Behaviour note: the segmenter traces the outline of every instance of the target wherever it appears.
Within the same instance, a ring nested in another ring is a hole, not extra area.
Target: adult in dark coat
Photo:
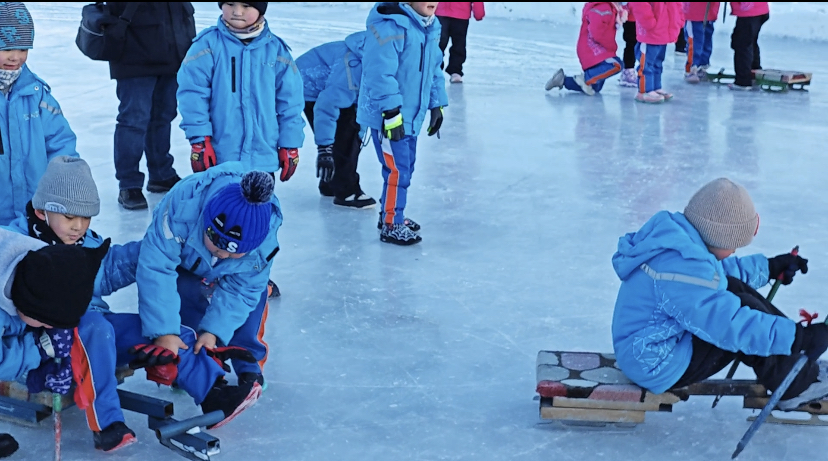
[[[146,189],[150,192],[166,192],[180,179],[173,167],[173,157],[170,153],[171,124],[177,113],[176,93],[177,89],[176,74],[195,35],[194,10],[190,2],[139,2],[127,30],[124,51],[119,59],[110,61],[110,77],[117,81],[116,93],[120,101],[114,138],[114,160],[119,189],[118,204],[129,210],[146,209],[148,205],[143,194],[144,174],[139,171],[140,159],[145,152],[149,178]],[[112,15],[123,16],[130,2],[105,2]]]

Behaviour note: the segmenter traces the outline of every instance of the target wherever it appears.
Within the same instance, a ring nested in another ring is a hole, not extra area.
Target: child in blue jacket
[[[356,108],[362,72],[362,58],[366,31],[350,34],[344,41],[329,42],[311,49],[295,60],[304,84],[305,114],[311,126],[318,147],[317,172],[320,193],[325,196],[334,196],[333,204],[355,208],[373,207],[377,202],[361,190],[357,171],[358,159],[362,146],[361,130],[356,121]]]
[[[247,170],[255,169],[273,173],[281,168],[280,181],[287,181],[293,174],[298,164],[298,148],[302,146],[304,139],[302,80],[284,41],[271,32],[264,17],[268,2],[245,3],[219,2],[222,14],[216,26],[205,29],[195,38],[179,71],[177,97],[182,120],[180,124],[192,146],[191,163],[194,173],[228,161],[240,161]]]
[[[0,123],[0,225],[6,225],[18,216],[24,214],[26,205],[31,198],[49,160],[60,155],[78,156],[76,150],[76,138],[64,116],[48,85],[31,71],[26,64],[29,50],[33,48],[34,30],[31,16],[23,3],[19,2],[0,3],[0,21],[4,32],[0,38],[0,113],[4,114]]]
[[[447,105],[444,76],[440,68],[442,53],[439,47],[440,24],[434,15],[438,2],[384,2],[375,4],[366,21],[367,33],[363,55],[363,77],[358,102],[357,123],[371,129],[371,135],[382,169],[384,184],[381,200],[382,210],[380,216],[380,241],[401,245],[410,245],[420,242],[421,238],[416,232],[420,226],[404,216],[408,189],[414,168],[417,139],[426,115],[431,115],[427,131],[430,136],[438,132],[443,121],[442,108]]]
[[[96,277],[89,309],[80,319],[76,340],[71,341],[71,369],[76,384],[75,401],[85,412],[89,426],[92,431],[95,448],[108,452],[124,447],[136,441],[134,432],[126,426],[117,391],[116,367],[129,364],[134,368],[151,365],[146,354],[156,355],[155,363],[162,366],[146,368],[148,379],[168,384],[172,381],[169,376],[179,370],[187,370],[177,381],[178,386],[189,392],[206,412],[228,405],[226,416],[231,415],[242,402],[242,391],[230,386],[213,386],[224,373],[221,366],[215,359],[203,354],[196,356],[186,351],[176,357],[169,354],[158,363],[158,350],[153,348],[151,341],[141,336],[141,324],[137,314],[112,313],[102,297],[134,282],[141,242],[131,242],[125,245],[109,245],[107,239],[104,258]],[[104,243],[103,239],[89,228],[92,217],[99,214],[100,204],[97,188],[88,164],[80,158],[60,156],[50,162],[27,209],[27,215],[12,222],[8,229],[33,237],[49,245],[100,248]],[[182,329],[182,336],[188,336],[192,345],[195,341],[195,333],[190,329]]]
[[[787,318],[755,290],[780,277],[788,285],[797,271],[807,273],[807,260],[795,254],[785,254],[770,258],[758,254],[742,257],[732,256],[737,249],[748,245],[758,230],[759,219],[750,196],[743,187],[723,177],[706,184],[692,197],[683,213],[658,212],[638,231],[621,237],[612,263],[621,281],[612,323],[613,343],[618,364],[626,376],[639,385],[655,393],[699,382],[717,373],[737,358],[754,370],[758,382],[772,391],[778,387],[803,352],[810,358],[783,396],[777,407],[786,411],[828,395],[828,363],[816,360],[828,347],[828,325],[821,322],[804,327]]]

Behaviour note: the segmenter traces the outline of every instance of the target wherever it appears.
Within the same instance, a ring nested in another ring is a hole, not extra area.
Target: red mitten
[[[290,179],[295,172],[299,161],[298,149],[294,148],[278,148],[278,158],[281,171],[280,176],[280,180],[284,182]]]
[[[203,142],[198,142],[191,145],[191,166],[194,173],[202,172],[217,164],[216,154],[211,143],[211,137],[207,136]]]

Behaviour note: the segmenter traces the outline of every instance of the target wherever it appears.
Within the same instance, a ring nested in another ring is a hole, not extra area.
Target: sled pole
[[[782,396],[787,390],[793,381],[808,361],[808,357],[803,354],[799,358],[793,367],[777,389],[773,393],[765,406],[753,422],[740,441],[738,442],[736,450],[732,454],[731,459],[735,459],[743,450],[761,425],[776,406]]]
[[[781,281],[785,274],[780,274],[774,282],[770,291],[767,297],[767,301],[770,302],[773,300],[781,284]],[[740,364],[740,360],[736,359],[731,366],[726,376],[726,379],[732,379],[736,371]],[[711,408],[715,408],[723,395],[717,395],[714,400]],[[798,255],[799,247],[798,245],[793,248],[791,252],[794,256]]]
[[[62,425],[61,415],[62,407],[62,397],[58,392],[53,392],[52,397],[53,401],[52,404],[52,408],[54,419],[54,432],[55,442],[54,461],[61,461],[61,447]],[[61,358],[54,358],[55,362],[59,367],[61,362]]]

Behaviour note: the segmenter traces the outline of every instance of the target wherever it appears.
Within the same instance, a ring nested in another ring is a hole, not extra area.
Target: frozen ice
[[[683,58],[668,52],[663,84],[676,98],[660,106],[634,103],[634,89],[619,88],[613,78],[598,97],[542,89],[553,70],[581,71],[575,53],[577,25],[492,17],[471,25],[464,84],[446,84],[450,102],[440,138],[422,136],[406,212],[423,225],[423,243],[405,249],[378,242],[377,211],[341,209],[317,193],[312,136],[308,127],[297,176],[276,186],[285,217],[272,275],[283,295],[271,301],[266,336],[271,352],[264,372],[269,385],[259,404],[213,434],[222,440],[221,460],[638,460],[645,461],[726,459],[750,424],[738,398],[726,398],[713,410],[710,396],[677,403],[672,413],[647,414],[647,422],[631,430],[590,430],[564,427],[539,420],[535,390],[535,360],[538,350],[611,351],[610,323],[618,282],[610,263],[619,236],[636,229],[659,209],[681,210],[696,188],[717,177],[727,176],[747,186],[761,216],[761,229],[753,244],[739,253],[785,253],[798,244],[813,270],[778,292],[777,305],[793,317],[800,308],[825,311],[828,205],[825,199],[828,43],[760,36],[764,66],[814,72],[811,91],[782,94],[730,92],[725,86],[683,83]],[[74,45],[81,4],[30,3],[37,34],[28,64],[49,83],[78,137],[78,150],[92,167],[102,198],[101,214],[93,220],[93,229],[119,243],[141,238],[151,211],[124,211],[118,207],[111,148],[118,103],[106,64],[85,59]],[[313,6],[271,3],[267,13],[272,30],[292,47],[294,58],[314,46],[362,29],[367,9],[333,5]],[[176,459],[147,428],[144,415],[125,413],[140,442],[110,455],[95,451],[83,413],[74,407],[63,414],[63,460],[121,460]],[[825,428],[766,425],[741,455],[740,460],[798,460],[823,458]],[[12,433],[22,445],[13,459],[50,460],[54,441],[49,419],[33,429],[0,422],[0,431]],[[178,417],[199,414],[189,398],[149,383],[139,371],[122,388],[175,401]],[[370,145],[364,149],[359,168],[365,193],[379,198],[381,183],[379,164]],[[179,174],[189,174],[189,146],[175,121],[172,146]],[[725,32],[715,36],[712,69],[732,68],[732,52]],[[109,299],[115,311],[135,312],[137,291],[129,288]],[[214,24],[219,13],[214,3],[196,4],[198,29]],[[147,193],[151,208],[162,196]],[[745,366],[736,377],[751,377]],[[719,29],[732,28],[732,17]]]

